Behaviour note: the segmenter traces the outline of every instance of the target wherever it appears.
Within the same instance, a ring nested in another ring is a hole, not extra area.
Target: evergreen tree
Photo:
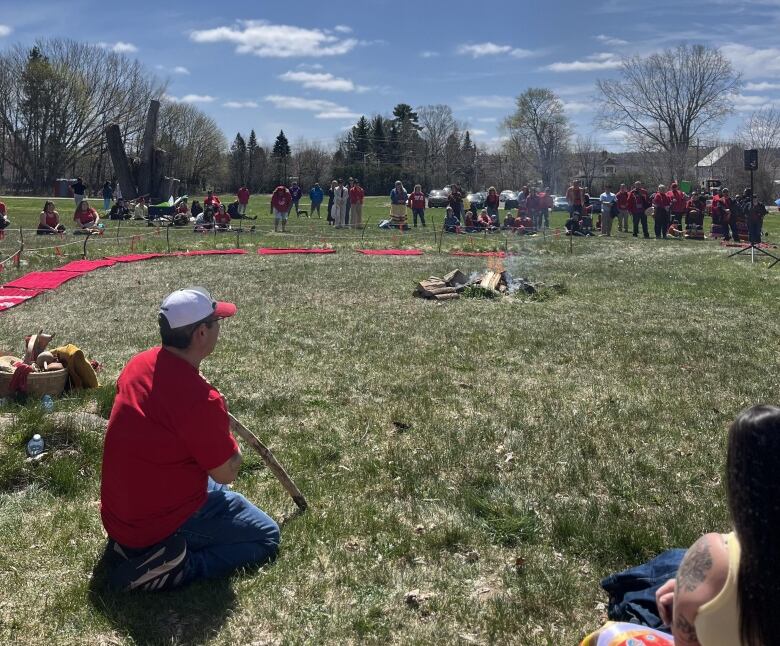
[[[356,125],[352,127],[351,134],[351,139],[349,152],[349,156],[352,161],[362,163],[364,159],[364,155],[368,153],[371,149],[371,128],[369,123],[365,116],[361,116]]]
[[[385,127],[385,120],[381,115],[377,115],[372,119],[370,128],[371,144],[371,149],[377,157],[380,163],[384,163],[387,161],[388,137]]]
[[[393,114],[396,122],[400,125],[403,124],[407,124],[416,131],[422,130],[418,122],[418,117],[417,113],[413,111],[411,106],[407,104],[402,103],[396,105],[393,110]]]
[[[231,146],[229,156],[229,181],[232,189],[235,190],[246,183],[248,164],[247,144],[241,134],[237,133],[235,138]]]
[[[275,163],[275,179],[281,184],[286,184],[287,180],[287,167],[291,152],[289,143],[283,131],[281,130],[275,141],[272,152],[272,157]]]
[[[258,174],[256,170],[258,165],[258,152],[260,148],[258,144],[255,132],[253,128],[247,141],[247,175],[246,180],[249,188],[256,190],[260,183],[258,180]]]

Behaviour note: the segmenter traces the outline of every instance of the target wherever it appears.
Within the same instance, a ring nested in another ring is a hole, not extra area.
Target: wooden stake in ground
[[[303,511],[308,507],[308,503],[303,495],[270,450],[248,429],[230,413],[228,413],[230,421],[231,430],[238,435],[260,454],[268,467],[274,474],[288,493],[290,494],[297,506]]]

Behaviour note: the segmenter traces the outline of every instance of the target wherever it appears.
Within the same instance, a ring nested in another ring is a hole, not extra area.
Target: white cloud
[[[351,80],[337,77],[329,73],[321,72],[317,73],[302,71],[289,71],[279,76],[282,81],[299,83],[305,88],[330,91],[351,92],[355,91],[360,92],[366,91],[368,88],[354,84]]]
[[[166,95],[165,98],[170,101],[176,103],[209,103],[214,102],[216,98],[209,95],[188,94],[181,97],[177,97],[170,95]]]
[[[477,96],[465,96],[460,98],[460,102],[458,107],[471,108],[488,108],[505,109],[514,107],[515,101],[513,97],[509,96],[487,95],[479,95]]]
[[[780,83],[762,82],[755,83],[750,82],[745,85],[745,90],[750,91],[769,91],[780,90]]]
[[[594,39],[604,44],[616,46],[624,46],[629,44],[627,41],[602,34],[597,35]]]
[[[183,66],[177,66],[170,68],[159,64],[154,67],[158,70],[175,74],[184,75],[190,75],[189,69]]]
[[[477,137],[481,137],[487,135],[487,131],[483,129],[467,129],[471,136]]]
[[[515,58],[526,58],[534,55],[533,51],[519,48],[514,48],[508,45],[500,45],[490,42],[485,43],[462,45],[458,47],[457,52],[462,55],[469,55],[473,58],[479,58],[485,56],[490,56],[503,54],[511,56]]]
[[[350,33],[353,31],[351,27],[344,25],[336,25],[333,30],[339,33]]]
[[[734,43],[727,43],[720,47],[722,53],[730,59],[735,68],[749,78],[762,77],[775,77],[780,76],[780,48],[771,47],[767,48],[756,48],[746,45]]]
[[[419,54],[421,58],[430,58],[439,57],[441,53],[434,51],[423,51]]]
[[[287,25],[276,25],[264,20],[244,20],[231,27],[226,26],[203,30],[197,30],[190,33],[190,39],[197,43],[211,43],[228,42],[236,45],[236,54],[252,54],[256,56],[274,58],[305,57],[317,57],[341,55],[351,51],[359,42],[354,38],[343,39],[318,29],[309,29]]]
[[[610,53],[598,53],[589,56],[584,60],[577,60],[569,62],[556,62],[542,67],[541,69],[554,72],[579,72],[615,69],[620,68],[622,64],[621,60],[616,54]]]
[[[258,103],[253,101],[228,101],[223,104],[225,107],[233,109],[254,108],[260,107]]]
[[[319,99],[310,99],[303,97],[299,97],[280,95],[269,95],[264,97],[264,101],[269,102],[279,109],[302,110],[316,112],[315,117],[321,119],[337,119],[341,118],[352,119],[360,118],[360,114],[352,112],[347,108],[330,101]]]
[[[590,112],[594,111],[595,106],[590,103],[579,101],[564,101],[563,106],[565,111],[570,114],[576,114],[584,112]]]
[[[483,117],[481,118],[477,118],[476,121],[483,123],[493,123],[497,121],[497,117]]]
[[[732,99],[732,105],[734,109],[740,112],[750,112],[767,107],[776,107],[780,105],[780,99],[775,99],[762,96],[737,94]]]
[[[11,34],[13,30],[10,26],[0,24],[0,37],[6,37]]]
[[[98,46],[103,48],[108,49],[115,53],[134,53],[138,51],[138,49],[134,44],[122,41],[118,41],[112,44],[105,42],[101,42],[97,43]]]

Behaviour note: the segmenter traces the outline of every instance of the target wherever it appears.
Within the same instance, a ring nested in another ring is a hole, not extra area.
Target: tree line
[[[419,182],[427,190],[455,182],[472,191],[491,186],[516,189],[526,184],[548,186],[559,193],[575,175],[590,183],[604,182],[598,167],[605,154],[595,146],[591,137],[576,137],[561,98],[548,88],[529,88],[516,98],[515,108],[499,125],[504,140],[492,149],[475,143],[467,125],[456,118],[450,106],[396,104],[388,113],[362,116],[331,145],[301,140],[291,143],[282,130],[271,147],[262,146],[254,130],[236,134],[230,144],[213,119],[196,107],[166,97],[166,83],[123,54],[67,39],[42,39],[30,47],[12,46],[0,55],[0,185],[15,192],[49,192],[57,178],[81,177],[95,190],[114,175],[103,134],[108,123],[119,123],[129,154],[138,154],[148,100],[161,99],[157,144],[168,152],[166,174],[181,180],[182,190],[195,193],[210,186],[228,192],[246,184],[253,192],[265,192],[294,178],[304,187],[350,176],[359,178],[369,194],[386,193],[397,178],[409,186]],[[733,101],[742,87],[742,80],[719,49],[684,45],[648,56],[627,58],[615,78],[598,80],[595,89],[600,97],[595,124],[601,131],[620,132],[633,156],[631,166],[623,168],[626,182],[640,176],[646,183],[696,178],[695,162],[706,153],[701,140],[713,141],[725,118],[734,112]],[[776,171],[780,170],[775,151],[780,149],[780,117],[774,109],[761,109],[750,115],[734,136],[735,145],[761,149],[758,182],[762,191],[772,193]],[[735,182],[743,178],[731,167]]]

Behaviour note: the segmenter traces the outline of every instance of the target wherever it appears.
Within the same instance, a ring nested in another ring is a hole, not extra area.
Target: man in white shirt
[[[335,221],[335,228],[343,228],[345,224],[346,205],[349,197],[348,190],[344,185],[342,179],[339,179],[336,187],[334,187],[333,217]]]
[[[611,192],[611,187],[607,186],[604,191],[600,196],[601,210],[601,232],[603,236],[611,236],[612,221],[611,208],[616,199],[616,195]]]

